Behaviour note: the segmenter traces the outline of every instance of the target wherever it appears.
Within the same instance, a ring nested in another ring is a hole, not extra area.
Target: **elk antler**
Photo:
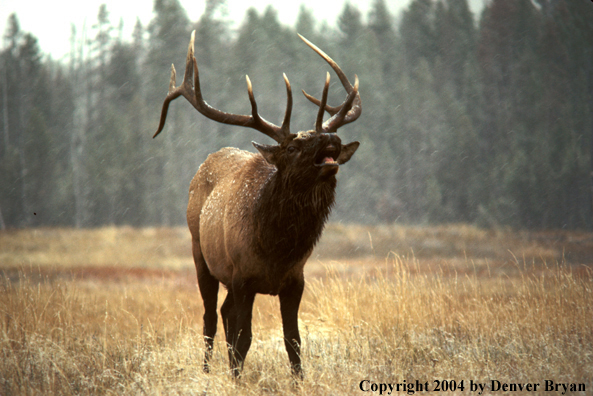
[[[255,129],[274,139],[276,142],[281,143],[289,133],[291,113],[292,109],[292,95],[290,82],[284,73],[284,79],[286,84],[287,94],[287,104],[284,119],[281,127],[276,126],[259,116],[251,82],[247,75],[246,78],[248,89],[248,94],[252,109],[252,115],[240,115],[227,113],[214,108],[204,101],[201,93],[197,63],[194,54],[194,49],[195,29],[191,35],[186,61],[186,67],[183,82],[179,87],[175,88],[176,72],[174,66],[171,66],[171,77],[168,94],[163,103],[159,126],[153,138],[157,136],[162,130],[165,124],[169,105],[171,101],[181,96],[185,98],[192,104],[195,109],[208,118],[221,123],[247,127]],[[193,87],[191,81],[193,76],[194,82]]]
[[[354,121],[360,116],[362,110],[360,95],[358,91],[359,81],[355,74],[355,82],[353,87],[348,79],[337,63],[324,52],[301,35],[299,36],[305,43],[322,57],[332,68],[338,76],[348,94],[347,98],[340,106],[334,107],[327,105],[327,92],[329,85],[329,73],[326,81],[321,101],[308,94],[303,89],[303,94],[312,102],[320,107],[316,123],[316,131],[326,133],[336,132],[339,127]],[[321,123],[325,109],[332,117],[322,124]]]

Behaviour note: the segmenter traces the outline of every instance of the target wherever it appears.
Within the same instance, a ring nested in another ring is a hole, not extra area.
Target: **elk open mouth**
[[[315,161],[315,166],[320,167],[330,166],[331,167],[335,166],[335,167],[339,166],[338,162],[336,160],[338,154],[336,150],[324,150],[318,154]]]
[[[326,166],[339,166],[339,165],[333,157],[329,156],[330,157],[325,157],[320,161],[318,162],[316,161],[315,165],[319,167]]]

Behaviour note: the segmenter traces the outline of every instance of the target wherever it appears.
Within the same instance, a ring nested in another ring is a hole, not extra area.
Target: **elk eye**
[[[292,154],[296,152],[296,147],[292,146],[291,146],[287,148],[287,152],[290,154]]]

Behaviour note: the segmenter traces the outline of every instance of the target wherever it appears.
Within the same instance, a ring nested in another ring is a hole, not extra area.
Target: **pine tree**
[[[413,0],[407,9],[403,12],[399,27],[399,31],[402,42],[402,50],[408,65],[417,65],[422,57],[431,64],[432,64],[438,52],[434,22],[434,4],[432,0]]]
[[[146,91],[146,102],[149,109],[160,109],[169,85],[170,70],[172,61],[176,64],[179,78],[183,75],[187,50],[188,39],[190,35],[190,23],[185,11],[177,0],[155,0],[153,9],[155,15],[148,27],[149,38],[147,55],[145,67],[147,72]],[[182,221],[183,213],[180,209],[185,189],[176,175],[176,168],[180,155],[177,151],[181,137],[180,132],[184,131],[186,126],[184,115],[190,110],[177,103],[170,109],[167,124],[167,130],[156,140],[150,142],[148,155],[151,160],[147,165],[149,174],[147,197],[146,203],[147,215],[151,222],[166,225],[174,224]],[[153,125],[158,125],[158,116],[153,116]]]
[[[43,66],[41,52],[36,38],[29,33],[21,32],[17,18],[14,14],[9,17],[9,25],[5,38],[8,47],[2,52],[2,62],[5,67],[2,86],[4,139],[5,147],[2,154],[3,166],[2,184],[6,185],[3,189],[2,198],[12,203],[4,205],[8,224],[23,226],[38,224],[39,221],[48,221],[50,217],[48,207],[49,203],[47,197],[51,192],[52,167],[45,163],[52,149],[52,145],[48,135],[47,122],[50,116],[49,89],[49,77]]]

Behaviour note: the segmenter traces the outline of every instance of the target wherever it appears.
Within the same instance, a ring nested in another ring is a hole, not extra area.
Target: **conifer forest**
[[[124,37],[105,5],[98,8],[96,20],[83,31],[72,30],[70,56],[58,61],[45,54],[36,37],[20,28],[18,15],[10,14],[0,51],[0,229],[45,226],[88,228],[105,225],[164,226],[184,224],[189,182],[205,158],[225,145],[255,151],[250,141],[271,144],[272,140],[257,131],[215,123],[199,114],[184,99],[172,103],[164,132],[153,139],[169,83],[171,62],[175,64],[180,85],[191,31],[196,29],[196,55],[205,100],[215,108],[231,113],[250,114],[245,75],[250,75],[261,116],[279,125],[284,113],[286,93],[282,72],[289,77],[294,93],[292,131],[313,129],[317,109],[298,91],[302,89],[319,98],[329,67],[296,36],[298,31],[336,60],[351,80],[358,74],[363,107],[361,119],[339,130],[343,141],[360,140],[360,149],[338,175],[337,203],[331,220],[365,224],[401,222],[414,224],[467,223],[488,227],[592,229],[593,225],[592,198],[593,152],[593,3],[588,0],[488,0],[479,15],[472,14],[466,0],[413,0],[399,16],[390,14],[385,0],[374,0],[368,15],[348,3],[335,12],[340,16],[333,27],[302,6],[294,27],[281,24],[272,5],[261,13],[252,8],[234,28],[218,11],[225,0],[209,0],[202,16],[189,16],[177,0],[154,0],[153,20],[145,26],[138,22],[131,37]],[[333,105],[343,102],[344,91],[334,73],[328,102]]]

